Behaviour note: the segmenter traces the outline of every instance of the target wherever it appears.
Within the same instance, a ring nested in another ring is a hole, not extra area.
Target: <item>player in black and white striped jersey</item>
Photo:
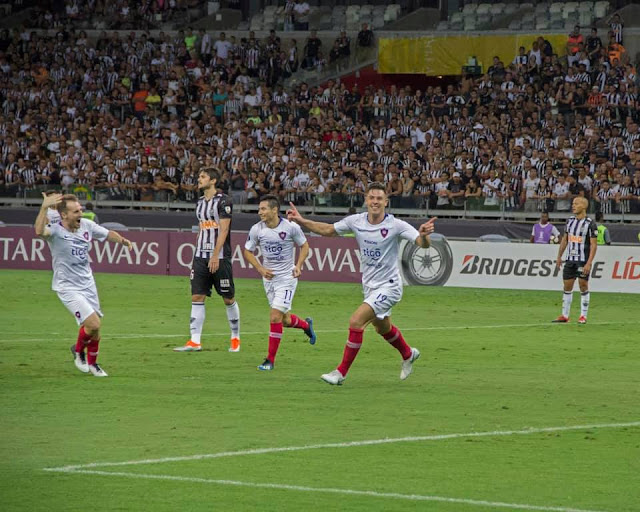
[[[557,323],[568,323],[575,279],[578,278],[581,295],[581,314],[578,321],[579,324],[586,324],[590,297],[588,285],[589,276],[597,248],[597,225],[586,213],[589,203],[585,197],[577,197],[573,200],[572,209],[574,215],[567,220],[564,234],[560,243],[556,264],[559,269],[563,265],[562,258],[566,248],[567,249],[563,271],[563,278],[564,288],[562,314],[552,322]]]
[[[183,346],[174,348],[174,351],[181,352],[201,351],[201,337],[205,316],[205,297],[210,296],[212,287],[223,299],[231,332],[231,342],[229,351],[237,353],[240,349],[240,313],[235,297],[235,290],[232,271],[230,233],[232,214],[232,201],[230,197],[217,191],[216,185],[220,178],[220,172],[213,168],[202,168],[198,177],[198,188],[204,193],[197,202],[196,215],[199,222],[199,230],[190,273],[192,300],[190,323],[191,339]]]

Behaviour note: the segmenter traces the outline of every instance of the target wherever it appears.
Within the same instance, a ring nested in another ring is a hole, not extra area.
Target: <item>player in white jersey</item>
[[[263,276],[263,283],[270,307],[270,324],[268,354],[263,363],[258,366],[258,370],[273,370],[277,352],[283,332],[283,327],[302,329],[309,338],[310,344],[315,344],[316,336],[313,327],[313,320],[309,317],[303,320],[290,312],[302,267],[309,253],[309,245],[304,234],[299,226],[279,216],[280,203],[276,195],[266,195],[260,199],[258,212],[261,221],[252,226],[245,244],[244,254],[246,259]],[[254,253],[258,246],[261,250],[263,264],[259,262]],[[295,246],[300,247],[297,262],[295,262]]]
[[[400,331],[391,321],[391,309],[401,300],[403,288],[398,262],[398,249],[401,238],[425,248],[430,246],[430,235],[434,230],[435,217],[422,224],[417,230],[406,222],[385,213],[388,200],[384,184],[376,182],[369,185],[365,199],[367,209],[366,213],[351,215],[334,224],[313,221],[303,218],[292,203],[287,213],[288,219],[297,223],[315,233],[325,236],[345,235],[351,233],[355,236],[360,250],[364,301],[351,316],[349,323],[349,335],[341,364],[334,371],[320,376],[324,381],[333,385],[341,385],[362,344],[364,328],[371,323],[378,333],[401,353],[403,360],[400,379],[405,380],[413,371],[413,364],[420,356],[418,349],[410,347],[405,341]]]
[[[35,223],[36,235],[46,240],[52,254],[53,279],[52,288],[66,307],[74,316],[80,328],[76,344],[71,346],[75,366],[84,373],[90,373],[97,377],[106,377],[107,373],[97,363],[100,338],[100,327],[102,314],[96,287],[89,261],[89,252],[93,239],[101,241],[105,240],[125,245],[130,251],[132,247],[131,242],[114,231],[108,230],[87,219],[82,218],[82,208],[76,196],[59,194],[47,195],[43,194],[44,199]],[[47,212],[56,205],[61,218],[60,222],[47,225]],[[85,358],[85,346],[88,350]]]

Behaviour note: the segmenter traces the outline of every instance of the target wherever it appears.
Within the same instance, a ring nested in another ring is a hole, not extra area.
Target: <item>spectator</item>
[[[297,0],[293,7],[295,30],[302,31],[307,31],[309,28],[309,20],[310,6],[306,1],[302,0]]]

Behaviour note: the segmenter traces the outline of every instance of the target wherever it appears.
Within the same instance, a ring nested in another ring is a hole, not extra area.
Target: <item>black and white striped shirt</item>
[[[592,241],[590,240],[597,238],[597,228],[596,224],[591,218],[587,217],[580,219],[572,215],[566,222],[565,231],[568,243],[566,261],[584,263],[588,260]]]
[[[222,193],[214,195],[210,200],[203,196],[198,201],[196,209],[196,214],[199,224],[199,230],[195,253],[196,257],[209,259],[213,254],[219,232],[220,223],[221,219],[232,219],[232,199],[228,196]],[[227,259],[231,258],[231,254],[230,231],[224,242],[223,249],[219,255],[220,259]]]

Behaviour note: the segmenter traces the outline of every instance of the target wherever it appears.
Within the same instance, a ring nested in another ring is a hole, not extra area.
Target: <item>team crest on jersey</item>
[[[279,232],[279,237],[282,239],[280,240],[285,240],[286,236],[286,232]]]
[[[227,214],[231,214],[231,206],[225,206],[225,211]]]
[[[388,234],[389,230],[386,228],[382,228],[380,231],[383,238],[387,238],[386,237]]]

